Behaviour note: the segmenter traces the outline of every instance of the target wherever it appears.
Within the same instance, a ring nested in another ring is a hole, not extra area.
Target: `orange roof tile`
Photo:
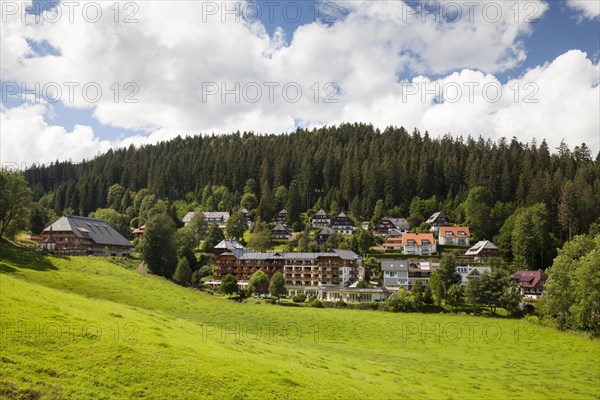
[[[463,226],[455,226],[453,227],[441,227],[439,228],[440,236],[447,237],[456,237],[467,238],[471,236],[470,234],[469,227]]]

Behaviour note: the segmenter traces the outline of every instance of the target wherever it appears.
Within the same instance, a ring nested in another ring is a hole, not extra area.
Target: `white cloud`
[[[598,102],[598,65],[593,65],[582,52],[569,52],[548,65],[539,67],[503,87],[504,98],[495,104],[478,97],[473,103],[461,99],[457,104],[422,101],[419,96],[402,97],[403,76],[421,75],[413,80],[431,85],[455,82],[497,83],[493,74],[515,67],[527,56],[520,39],[531,32],[532,18],[542,16],[548,5],[534,0],[516,14],[512,2],[483,2],[471,11],[463,7],[458,21],[436,23],[434,14],[406,7],[402,2],[341,2],[348,13],[334,24],[311,23],[299,27],[287,43],[281,31],[270,36],[261,23],[238,22],[218,9],[215,15],[206,12],[206,2],[141,2],[135,17],[139,23],[115,23],[111,2],[100,2],[103,18],[95,24],[83,20],[80,8],[71,23],[65,16],[57,22],[23,23],[18,15],[8,15],[1,40],[3,80],[36,84],[79,82],[72,102],[64,85],[61,100],[67,107],[92,109],[94,117],[104,125],[140,131],[140,135],[108,142],[90,137],[91,128],[77,127],[71,133],[42,121],[45,106],[24,106],[2,110],[3,118],[37,118],[37,135],[28,134],[32,141],[51,130],[56,135],[44,140],[44,150],[75,160],[92,156],[107,146],[152,143],[186,133],[225,133],[237,130],[273,133],[292,131],[295,127],[358,121],[371,122],[381,127],[391,124],[415,127],[437,134],[480,134],[493,138],[516,135],[528,140],[533,134],[555,141],[565,137],[577,144],[584,140],[597,143],[598,113],[589,109]],[[538,105],[511,101],[509,85],[535,81],[540,88]],[[60,56],[34,57],[26,39],[46,41],[59,50]],[[82,97],[82,86],[94,82],[103,90],[99,101],[92,103]],[[24,141],[2,124],[2,146],[7,141],[14,147]],[[81,138],[82,144],[70,150],[58,146],[69,137]],[[124,87],[130,81],[140,89],[131,96],[138,102],[124,103],[124,96],[134,93],[135,86]],[[34,158],[51,161],[57,158],[40,151]],[[443,7],[457,2],[442,2],[437,17],[448,17]],[[297,84],[303,91],[297,102],[291,101]],[[251,101],[257,88],[262,91],[257,102]],[[239,89],[222,97],[223,89],[235,88]],[[498,22],[493,19],[495,7],[500,7]],[[218,93],[207,96],[207,90],[217,87]],[[335,82],[341,91],[336,94],[330,82]],[[443,77],[436,80],[426,78],[432,74]],[[120,91],[115,102],[115,81]],[[325,103],[328,94],[335,103]],[[120,20],[128,13],[121,9]],[[210,3],[218,7],[225,3]]]
[[[567,4],[573,9],[580,12],[585,18],[592,19],[598,18],[600,15],[600,1],[596,0],[567,0]]]

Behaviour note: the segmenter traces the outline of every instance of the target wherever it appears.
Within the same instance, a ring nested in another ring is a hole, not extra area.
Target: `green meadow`
[[[44,256],[3,244],[0,262],[0,398],[146,399],[195,398],[242,399],[397,399],[414,398],[477,399],[600,398],[600,345],[597,341],[516,320],[441,314],[397,314],[375,311],[307,308],[237,302],[179,286],[157,277],[143,275],[125,265],[101,258]]]

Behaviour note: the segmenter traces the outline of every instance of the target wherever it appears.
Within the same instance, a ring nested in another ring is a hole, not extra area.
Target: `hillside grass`
[[[599,343],[573,334],[563,333],[521,321],[450,315],[405,314],[238,303],[180,286],[155,276],[145,276],[103,258],[46,256],[1,244],[0,275],[0,397],[21,398],[32,393],[41,398],[108,399],[150,398],[289,399],[370,399],[427,398],[461,399],[572,398],[599,398]]]

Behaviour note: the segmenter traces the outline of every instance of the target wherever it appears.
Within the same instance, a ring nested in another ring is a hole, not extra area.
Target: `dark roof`
[[[324,228],[317,236],[322,235],[330,235],[336,232],[330,227],[328,226]]]
[[[465,255],[476,255],[480,253],[481,251],[486,250],[491,250],[498,251],[499,253],[499,249],[491,242],[487,240],[483,240],[485,241],[480,241],[478,242],[468,250],[466,251]]]
[[[343,211],[339,215],[331,220],[331,226],[338,225],[345,225],[356,226],[353,220],[347,216]]]
[[[441,211],[440,211],[431,215],[427,221],[425,222],[429,224],[435,223],[438,219],[443,218],[445,218],[445,214]]]
[[[510,278],[518,282],[521,287],[535,287],[539,283],[543,283],[547,280],[547,276],[540,270],[534,271],[529,271],[518,271],[512,274]]]
[[[65,215],[43,230],[46,232],[72,232],[76,237],[90,239],[97,244],[106,245],[133,246],[130,242],[104,221],[100,219],[89,218],[71,215]]]
[[[382,270],[393,271],[408,271],[408,261],[406,260],[392,260],[382,259],[381,262],[381,266]]]
[[[402,218],[389,218],[396,228],[400,230],[408,230],[410,229],[410,225],[408,221],[406,219]]]
[[[245,249],[245,247],[235,239],[224,239],[216,245],[215,245],[214,249],[218,250],[225,249],[232,251],[238,249]]]
[[[321,257],[338,257],[342,259],[351,261],[354,260],[359,261],[364,259],[350,250],[333,249],[327,252],[258,252],[242,249],[234,249],[228,252],[222,254],[227,255],[234,255],[236,258],[244,260],[255,260],[276,259],[299,260],[297,259],[310,260],[315,260]]]
[[[326,212],[322,209],[320,209],[314,216],[313,218],[318,217],[320,217],[329,218],[329,217]]]
[[[287,228],[286,226],[280,223],[279,223],[270,231],[273,232],[279,232],[284,231],[288,233],[291,233]]]

